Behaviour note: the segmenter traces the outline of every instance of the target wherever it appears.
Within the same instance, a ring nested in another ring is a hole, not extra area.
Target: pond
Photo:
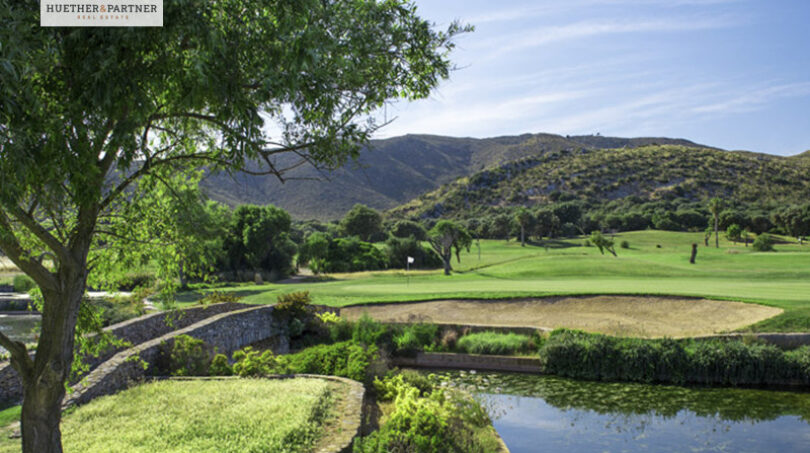
[[[810,393],[768,390],[728,388],[702,388],[639,384],[590,382],[536,375],[481,372],[477,373],[441,371],[436,373],[473,392],[492,415],[494,426],[512,453],[523,453],[543,451],[572,453],[587,452],[810,452]]]
[[[41,316],[38,314],[16,314],[0,313],[0,329],[4,334],[8,336],[13,340],[21,341],[25,343],[35,342],[36,335],[34,330],[39,324]],[[0,351],[5,351],[1,347]]]

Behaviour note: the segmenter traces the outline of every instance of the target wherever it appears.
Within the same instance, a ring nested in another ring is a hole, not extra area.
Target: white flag
[[[415,259],[412,257],[408,256],[407,259],[407,263],[410,264],[414,263]]]

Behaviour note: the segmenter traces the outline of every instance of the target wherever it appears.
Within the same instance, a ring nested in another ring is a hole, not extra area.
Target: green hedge
[[[791,351],[783,351],[774,346],[757,343],[750,344],[736,340],[677,341],[672,339],[650,340],[612,337],[562,329],[553,332],[541,348],[539,354],[547,373],[568,377],[607,381],[616,380],[647,382],[735,385],[759,385],[797,383],[810,384],[810,346]]]

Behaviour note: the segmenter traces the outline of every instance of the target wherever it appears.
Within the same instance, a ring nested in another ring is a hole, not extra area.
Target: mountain
[[[810,198],[810,153],[787,157],[741,151],[728,151],[685,144],[664,144],[660,141],[630,139],[626,144],[650,143],[644,146],[613,149],[596,149],[562,150],[529,156],[463,177],[419,197],[390,211],[392,216],[423,218],[447,217],[468,218],[486,214],[503,207],[542,205],[561,200],[581,200],[593,210],[611,203],[615,206],[637,206],[644,203],[670,202],[675,206],[687,205],[700,206],[710,197],[722,197],[727,204],[747,209],[767,209],[787,203],[804,202]],[[600,144],[620,145],[623,139],[607,139],[603,141],[589,137],[578,141],[592,146]]]
[[[460,178],[515,161],[528,158],[536,159],[548,155],[576,154],[585,151],[608,148],[628,148],[656,144],[667,144],[706,148],[683,139],[655,138],[621,138],[597,136],[562,136],[550,134],[525,134],[518,136],[509,136],[481,139],[418,135],[410,135],[382,140],[374,140],[361,153],[357,161],[327,175],[321,174],[310,167],[300,167],[287,174],[289,180],[283,183],[271,176],[212,174],[203,179],[202,186],[210,198],[233,205],[245,203],[264,204],[272,203],[289,211],[294,218],[327,220],[341,217],[356,203],[362,203],[380,210],[390,209]]]

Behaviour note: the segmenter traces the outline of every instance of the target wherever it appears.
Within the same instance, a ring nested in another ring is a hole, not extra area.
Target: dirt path
[[[703,335],[728,331],[740,328],[782,313],[781,309],[748,303],[671,297],[607,296],[584,296],[580,297],[558,297],[496,301],[476,300],[449,300],[413,303],[401,303],[345,307],[341,309],[341,315],[349,319],[356,319],[366,312],[375,319],[392,322],[430,322],[446,324],[470,324],[500,326],[524,326],[553,328],[564,327],[616,335],[642,337],[681,337]]]

